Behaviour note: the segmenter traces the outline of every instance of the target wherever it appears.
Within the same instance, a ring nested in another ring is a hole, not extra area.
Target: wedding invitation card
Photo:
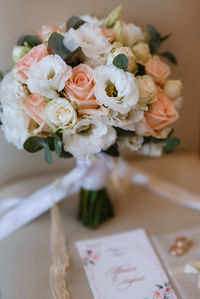
[[[178,299],[174,291],[170,284],[166,275],[158,259],[145,231],[142,229],[132,231],[118,234],[105,237],[82,241],[77,242],[76,245],[84,267],[93,295],[95,299]]]

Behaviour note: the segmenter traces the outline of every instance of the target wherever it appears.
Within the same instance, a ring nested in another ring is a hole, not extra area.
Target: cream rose
[[[99,106],[94,95],[94,89],[95,83],[93,73],[93,71],[88,65],[84,64],[79,64],[78,66],[72,69],[72,74],[70,78],[66,81],[64,90],[71,101],[77,104],[78,108],[85,109],[93,108],[97,108]]]
[[[180,96],[181,94],[182,88],[183,86],[181,81],[179,80],[167,80],[164,85],[164,87],[163,87],[165,92],[170,99],[173,100]]]
[[[137,81],[137,85],[139,92],[139,101],[137,105],[137,106],[141,106],[143,107],[147,105],[156,101],[157,99],[157,95],[156,86],[153,79],[149,75],[146,75],[142,76],[138,76],[136,77]]]
[[[107,60],[107,65],[112,65],[115,57],[120,54],[124,54],[128,59],[129,64],[126,70],[130,72],[133,72],[137,68],[135,55],[132,52],[130,48],[126,47],[120,47],[118,48],[113,48],[109,54]]]
[[[113,110],[121,113],[122,114],[127,113],[137,104],[139,97],[138,89],[137,87],[135,78],[133,74],[124,71],[112,65],[107,66],[99,66],[95,68],[94,73],[95,80],[96,84],[94,89],[94,93],[98,103]]]
[[[146,73],[150,75],[154,80],[157,84],[163,85],[171,73],[171,71],[169,67],[166,63],[162,62],[158,55],[153,55],[145,65],[145,67]]]
[[[46,119],[47,123],[49,126],[54,132],[58,130],[72,130],[75,125],[77,121],[77,113],[76,111],[68,100],[63,98],[59,97],[55,98],[47,104],[46,109]]]
[[[140,42],[138,43],[132,47],[132,50],[136,57],[137,62],[141,64],[146,64],[150,57],[150,49],[148,44],[144,42]]]

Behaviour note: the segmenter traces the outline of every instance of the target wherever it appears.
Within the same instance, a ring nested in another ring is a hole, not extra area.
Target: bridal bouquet
[[[178,111],[182,102],[181,92],[182,84],[180,80],[169,79],[171,72],[170,68],[161,58],[167,59],[176,64],[176,58],[169,52],[160,52],[159,47],[170,35],[162,35],[151,25],[147,25],[147,34],[132,23],[125,23],[122,19],[121,6],[114,9],[104,20],[88,15],[78,17],[74,16],[69,19],[66,24],[58,25],[43,25],[34,36],[24,35],[18,39],[17,44],[13,50],[14,68],[3,78],[0,88],[1,111],[0,116],[2,129],[8,142],[12,142],[19,149],[24,149],[32,154],[44,148],[46,161],[52,164],[52,151],[62,158],[75,157],[79,163],[88,163],[94,156],[101,153],[116,157],[126,148],[137,153],[152,156],[159,156],[163,153],[170,153],[179,143],[179,139],[172,136],[173,132],[172,124],[180,118]],[[85,225],[92,227],[96,226],[114,213],[105,186],[97,188],[90,187],[81,189],[79,217]]]

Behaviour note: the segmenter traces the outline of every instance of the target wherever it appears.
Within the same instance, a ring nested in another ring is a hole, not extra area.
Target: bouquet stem
[[[111,201],[107,192],[105,188],[98,190],[91,190],[81,189],[80,196],[78,215],[79,220],[83,223],[83,225],[89,228],[94,228],[98,227],[101,223],[112,217],[114,215],[113,208]]]

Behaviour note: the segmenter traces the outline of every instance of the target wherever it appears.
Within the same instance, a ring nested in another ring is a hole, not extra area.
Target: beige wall
[[[200,20],[199,16],[200,8],[200,0],[128,0],[124,1],[104,0],[97,1],[83,0],[70,1],[64,0],[36,0],[32,1],[24,0],[0,0],[0,69],[6,71],[12,66],[11,53],[12,48],[18,37],[24,33],[33,33],[43,24],[65,22],[70,15],[84,14],[89,12],[94,13],[98,13],[101,17],[121,2],[124,6],[124,16],[127,21],[131,21],[145,28],[146,24],[150,23],[164,33],[173,32],[173,37],[164,44],[163,49],[170,50],[177,56],[179,64],[173,68],[173,78],[181,78],[184,84],[184,93],[185,103],[184,108],[181,113],[181,119],[177,125],[177,129],[176,134],[180,136],[182,140],[182,147],[186,149],[198,150],[198,139],[200,127],[199,115],[200,105],[199,59],[200,47]],[[0,182],[5,179],[10,178],[17,174],[23,174],[30,171],[44,170],[48,168],[41,158],[41,154],[32,156],[26,153],[17,151],[13,146],[6,143],[0,132]],[[59,167],[63,167],[63,161],[57,161],[51,169]]]

